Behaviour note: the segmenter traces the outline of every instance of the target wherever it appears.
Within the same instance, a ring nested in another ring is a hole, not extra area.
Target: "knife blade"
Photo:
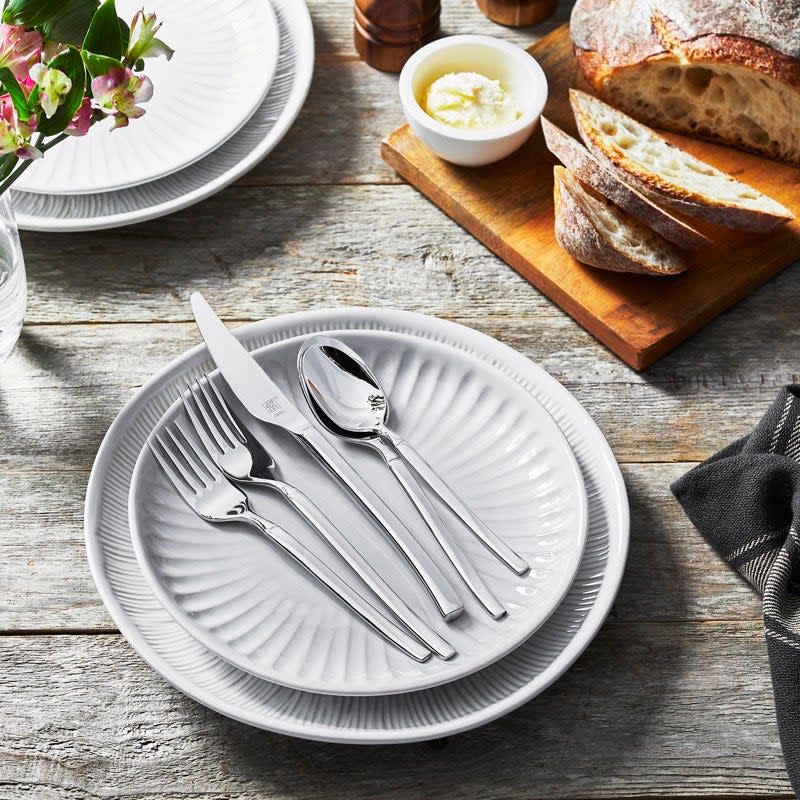
[[[363,480],[348,461],[327,440],[286,396],[233,334],[225,326],[202,295],[196,292],[191,296],[191,305],[195,320],[212,357],[229,386],[247,411],[256,418],[283,428],[292,434],[356,499],[401,551],[414,569],[432,597],[444,619],[453,619],[463,611],[463,606],[448,580],[412,534],[391,510]]]

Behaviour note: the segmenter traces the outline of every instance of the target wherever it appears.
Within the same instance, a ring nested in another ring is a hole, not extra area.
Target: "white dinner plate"
[[[542,369],[498,341],[461,325],[413,313],[380,309],[349,308],[303,312],[243,326],[235,333],[250,350],[312,332],[347,329],[393,331],[453,345],[518,382],[549,411],[567,438],[583,472],[589,504],[589,527],[586,548],[576,577],[562,604],[538,631],[509,655],[466,678],[423,691],[379,697],[346,697],[303,692],[257,678],[218,657],[191,637],[158,602],[136,560],[128,525],[128,496],[133,467],[147,437],[187,381],[213,366],[205,347],[200,345],[169,364],[134,395],[112,424],[98,452],[87,490],[85,528],[88,558],[100,595],[120,631],[151,667],[184,693],[219,712],[247,724],[277,732],[317,740],[369,744],[416,741],[451,735],[489,722],[536,696],[566,671],[598,632],[613,602],[623,574],[629,540],[629,517],[625,486],[613,456],[598,427],[570,393]]]
[[[12,194],[17,223],[21,229],[51,232],[73,232],[113,228],[161,217],[192,205],[221,190],[250,170],[278,144],[292,125],[304,103],[312,78],[314,59],[314,38],[309,12],[303,0],[273,0],[272,5],[278,20],[280,35],[279,57],[276,72],[268,93],[246,124],[235,135],[204,158],[166,177],[133,187],[110,192],[62,195],[34,193],[13,189]],[[112,140],[120,131],[108,135]]]
[[[163,56],[147,60],[145,74],[154,82],[154,97],[142,106],[147,113],[124,129],[112,130],[111,119],[94,125],[85,137],[67,139],[39,161],[35,162],[14,185],[27,192],[67,195],[107,192],[132,187],[172,174],[201,159],[230,138],[249,120],[266,96],[277,66],[279,42],[278,23],[272,6],[264,0],[158,0],[158,17],[164,23],[159,35],[176,52],[169,63]],[[118,13],[127,23],[141,7],[141,0],[117,0]]]
[[[489,616],[465,587],[380,456],[361,445],[326,436],[407,525],[425,551],[432,555],[465,605],[464,613],[445,624],[428,594],[403,557],[336,482],[290,436],[243,413],[243,418],[274,458],[284,480],[306,492],[410,606],[455,647],[458,655],[447,661],[434,657],[420,664],[385,640],[261,535],[245,526],[214,525],[199,518],[177,493],[147,447],[143,449],[132,478],[129,506],[131,533],[139,561],[161,603],[194,638],[231,663],[259,677],[305,691],[352,695],[381,695],[419,690],[461,678],[491,664],[529,638],[560,604],[575,576],[586,540],[587,502],[580,469],[562,432],[544,408],[513,379],[455,347],[399,333],[376,331],[333,331],[374,367],[390,400],[393,428],[416,448],[491,529],[532,567],[526,576],[515,575],[443,508],[439,508],[458,546],[509,613],[498,621]],[[247,491],[255,510],[292,533],[368,598],[368,589],[276,492],[253,489]],[[298,351],[307,337],[300,336],[255,351],[254,358],[310,418],[296,372]],[[158,434],[177,420],[188,430],[192,426],[178,399],[153,430]],[[227,383],[217,374],[216,384],[234,406]]]

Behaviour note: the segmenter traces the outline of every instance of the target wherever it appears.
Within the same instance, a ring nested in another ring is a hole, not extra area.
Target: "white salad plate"
[[[12,190],[16,218],[20,229],[53,232],[74,232],[114,228],[161,217],[192,205],[218,192],[243,175],[268,155],[286,134],[303,106],[311,81],[314,62],[314,38],[309,12],[303,0],[273,0],[272,6],[278,21],[280,37],[278,64],[267,96],[242,128],[226,142],[195,163],[166,177],[118,191],[58,195]],[[125,132],[107,132],[111,140]],[[154,96],[152,103],[154,108],[158,98]]]
[[[283,479],[305,492],[415,611],[457,650],[457,656],[447,661],[434,657],[420,664],[379,635],[260,534],[244,526],[214,525],[199,518],[178,494],[148,448],[142,450],[131,481],[129,512],[131,534],[139,562],[160,602],[190,635],[216,654],[258,677],[305,691],[351,695],[379,695],[415,691],[462,678],[498,660],[530,637],[559,605],[576,575],[586,541],[587,503],[581,472],[564,435],[548,412],[517,382],[454,346],[392,331],[331,331],[372,365],[390,399],[392,428],[415,447],[491,529],[532,567],[526,576],[517,576],[443,508],[439,509],[457,545],[508,612],[500,621],[488,615],[461,581],[381,457],[369,448],[326,435],[398,516],[443,571],[466,609],[456,620],[444,623],[429,595],[403,557],[333,478],[290,436],[243,413],[242,418],[274,458]],[[253,509],[294,535],[369,599],[369,590],[277,493],[249,488]],[[299,336],[263,347],[252,354],[263,368],[310,418],[296,370],[298,352],[307,337]],[[187,431],[192,424],[178,399],[153,429],[164,438],[164,427],[178,422]],[[235,408],[226,382],[216,374],[215,383]]]
[[[204,346],[197,346],[169,364],[136,393],[113,422],[98,452],[87,489],[85,527],[88,558],[100,595],[120,631],[148,664],[179,690],[216,711],[253,726],[290,735],[324,741],[372,744],[416,741],[442,737],[482,725],[514,709],[539,694],[565,672],[596,635],[611,608],[623,574],[629,539],[629,516],[625,486],[613,454],[595,423],[572,395],[551,376],[516,351],[479,332],[446,321],[403,311],[350,308],[303,312],[243,326],[235,333],[250,350],[316,332],[352,330],[396,332],[452,346],[517,382],[546,408],[567,438],[583,474],[588,500],[589,520],[587,541],[576,577],[562,603],[538,631],[507,656],[465,678],[421,691],[383,696],[348,697],[305,692],[257,678],[214,654],[185,631],[160,604],[136,559],[128,522],[128,498],[134,466],[148,436],[189,380],[214,367]]]
[[[68,195],[115,191],[164,177],[197,162],[225,142],[249,120],[266,96],[276,70],[280,36],[273,6],[263,0],[219,0],[213,3],[194,0],[158,0],[158,17],[164,24],[159,34],[176,52],[169,63],[163,56],[147,60],[144,73],[154,82],[154,97],[142,106],[146,114],[123,129],[112,131],[111,119],[95,125],[85,137],[68,139],[33,165],[16,181],[16,188],[29,192]],[[117,0],[117,11],[128,22],[141,7],[141,0]]]

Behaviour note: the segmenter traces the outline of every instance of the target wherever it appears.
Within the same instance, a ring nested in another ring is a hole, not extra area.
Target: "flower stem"
[[[0,195],[4,194],[11,186],[27,169],[33,162],[33,160],[24,160],[14,172],[0,184]]]
[[[13,184],[30,166],[34,161],[32,158],[21,162],[17,168],[0,183],[0,195],[4,194]],[[45,144],[43,144],[44,136],[40,135],[37,139],[34,146],[43,153],[45,153],[54,146],[67,138],[67,134],[62,134]]]
[[[68,134],[61,134],[55,138],[44,145],[40,148],[42,153],[46,153],[48,151],[53,147],[68,138]]]

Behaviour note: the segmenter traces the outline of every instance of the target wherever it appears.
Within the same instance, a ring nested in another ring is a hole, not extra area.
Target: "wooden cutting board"
[[[382,142],[382,157],[402,176],[560,306],[634,369],[643,370],[695,331],[800,257],[800,221],[795,221],[769,234],[747,234],[698,225],[715,243],[690,254],[690,270],[685,275],[669,278],[627,275],[607,272],[583,265],[566,254],[556,242],[553,229],[552,168],[556,161],[546,148],[539,128],[524,147],[498,164],[477,168],[459,167],[440,160],[403,125]],[[727,148],[670,134],[670,141],[751,184],[800,215],[800,169]],[[569,86],[585,88],[572,52],[568,26],[564,25],[529,48],[548,76],[550,92],[544,115],[572,134],[576,133],[568,101]]]

